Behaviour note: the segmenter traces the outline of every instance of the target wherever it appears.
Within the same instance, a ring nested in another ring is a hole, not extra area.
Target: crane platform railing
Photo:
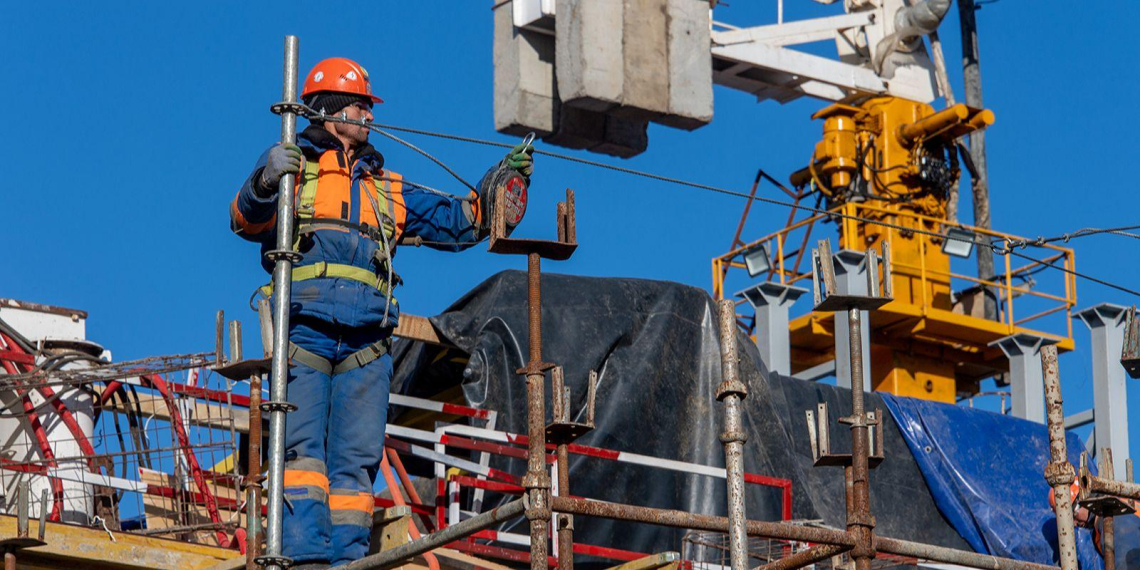
[[[742,256],[764,247],[768,260],[768,269],[754,278],[786,285],[810,284],[812,274],[810,264],[812,235],[822,238],[816,230],[817,223],[834,222],[840,229],[839,249],[862,251],[866,249],[857,230],[858,225],[871,223],[860,219],[872,219],[883,224],[886,238],[897,244],[900,238],[917,239],[922,252],[940,249],[946,238],[941,235],[952,229],[963,230],[975,236],[975,248],[994,244],[1027,241],[1021,236],[954,222],[912,212],[892,210],[871,204],[849,202],[788,224],[782,229],[735,248],[712,259],[713,297],[720,300],[726,297],[726,284],[730,279],[729,270],[747,269]],[[1038,246],[1046,255],[1020,264],[1012,255],[1004,254],[1004,264],[991,279],[928,267],[925,263],[925,255],[918,256],[922,263],[916,264],[892,260],[892,268],[916,277],[921,283],[922,297],[920,307],[924,315],[932,306],[928,282],[949,280],[960,291],[964,289],[991,290],[1001,304],[999,319],[1012,335],[1020,326],[1036,325],[1045,317],[1064,312],[1065,334],[1042,333],[1060,339],[1072,340],[1072,312],[1077,300],[1075,277],[1071,272],[1076,270],[1074,249],[1044,242]],[[1048,282],[1034,277],[1038,275],[1057,277]],[[1025,297],[1018,301],[1016,310],[1014,298]]]

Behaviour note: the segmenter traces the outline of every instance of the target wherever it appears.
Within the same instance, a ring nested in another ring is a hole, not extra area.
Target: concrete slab
[[[710,32],[711,16],[708,0],[667,0],[668,89],[668,112],[654,120],[659,124],[691,131],[712,121],[713,114],[712,64]]]
[[[558,0],[556,4],[556,34],[555,65],[559,98],[563,104],[591,111],[604,112],[618,105],[622,98],[624,69],[622,46],[623,3],[615,1],[577,0]]]
[[[538,32],[516,29],[513,24],[511,3],[499,4],[494,13],[494,33],[493,50],[494,72],[494,119],[496,131],[523,137],[532,130],[542,137],[555,131],[557,121],[558,101],[556,96],[554,71],[555,41],[553,37]]]
[[[624,9],[622,42],[624,78],[622,96],[622,105],[614,109],[611,114],[620,118],[639,121],[651,120],[669,112],[669,82],[666,0],[623,0]]]
[[[591,148],[591,151],[623,158],[628,158],[644,152],[648,147],[647,121],[631,120],[609,115],[606,117],[604,138],[602,143]]]

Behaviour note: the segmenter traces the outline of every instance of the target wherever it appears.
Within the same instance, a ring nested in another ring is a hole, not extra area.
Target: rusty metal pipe
[[[255,559],[261,555],[261,509],[262,497],[261,454],[262,432],[261,398],[262,394],[262,375],[253,375],[250,379],[250,393],[248,433],[248,464],[246,477],[247,499],[247,559],[246,566],[247,570],[261,570]]]
[[[795,570],[821,561],[850,550],[851,547],[835,545],[817,545],[804,550],[800,552],[780,559],[758,567],[753,570]]]
[[[557,519],[558,551],[558,570],[573,570],[573,538],[574,528],[572,515],[564,514],[559,514]],[[569,496],[570,492],[569,475],[569,457],[567,444],[561,444],[556,447],[557,461],[558,496]],[[559,396],[552,396],[557,400]]]
[[[1050,445],[1050,462],[1045,466],[1044,477],[1054,491],[1060,563],[1062,570],[1077,570],[1076,546],[1073,513],[1069,488],[1075,477],[1075,471],[1072,465],[1067,459],[1063,408],[1057,359],[1057,350],[1055,346],[1049,345],[1041,348],[1042,369],[1044,378],[1048,433]]]
[[[1055,566],[1032,563],[942,547],[908,541],[876,536],[874,540],[877,551],[891,554],[919,559],[971,567],[986,570],[1056,570]]]
[[[527,418],[529,444],[527,456],[528,468],[522,484],[527,489],[528,505],[525,513],[530,525],[530,553],[532,570],[547,570],[549,523],[551,515],[549,501],[551,482],[545,468],[545,414],[544,391],[545,377],[542,360],[541,302],[541,259],[538,253],[528,253],[528,306],[529,360],[526,370]]]
[[[847,530],[856,540],[856,545],[852,552],[856,565],[856,570],[869,570],[876,554],[874,546],[874,519],[870,513],[869,468],[869,428],[865,411],[864,374],[864,363],[862,357],[862,332],[861,311],[857,308],[849,308],[848,313],[850,366],[851,376],[852,414],[850,418],[852,437],[852,460],[848,487],[849,499],[847,503]]]
[[[908,146],[913,144],[918,140],[966,121],[970,111],[965,104],[957,104],[912,123],[901,125],[898,129],[898,135],[903,144]]]
[[[724,402],[724,430],[720,436],[725,455],[729,532],[730,563],[732,570],[747,570],[748,564],[747,553],[746,516],[744,496],[743,461],[743,449],[746,438],[742,425],[742,401],[748,396],[748,387],[739,379],[736,334],[735,304],[731,299],[721,299],[717,304],[723,381],[719,387],[716,396],[718,401]]]
[[[1102,545],[1104,566],[1106,570],[1115,570],[1116,566],[1115,555],[1114,517],[1108,516],[1102,518]]]
[[[430,534],[418,540],[354,561],[340,568],[344,570],[382,570],[402,565],[414,557],[443,546],[505,521],[523,514],[527,507],[524,500],[520,499],[496,508]],[[545,569],[546,561],[545,557],[542,562]]]
[[[565,497],[552,497],[552,509],[557,512],[677,528],[718,532],[727,532],[730,524],[727,517],[696,514],[677,510],[662,509]],[[1025,562],[914,542],[876,536],[874,540],[876,550],[880,552],[988,570],[1057,570],[1052,566]],[[839,530],[782,523],[750,520],[746,525],[747,534],[751,536],[853,548],[857,541],[847,533]]]
[[[14,552],[8,551],[4,553],[4,566],[5,570],[17,570],[17,562],[16,557]]]
[[[553,511],[577,515],[658,525],[675,528],[723,532],[728,532],[730,520],[726,517],[696,514],[677,510],[663,509],[566,497],[552,497],[551,504]],[[748,535],[777,539],[848,546],[853,546],[854,542],[845,531],[781,523],[746,520],[746,531]]]
[[[1140,484],[1107,479],[1107,478],[1089,475],[1085,475],[1081,477],[1081,486],[1092,492],[1115,496],[1121,498],[1140,500]]]

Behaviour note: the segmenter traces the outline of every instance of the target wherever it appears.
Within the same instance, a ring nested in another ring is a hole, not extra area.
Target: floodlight
[[[762,243],[744,252],[743,255],[748,273],[751,277],[755,277],[759,274],[771,270],[771,263],[769,258],[767,246]]]
[[[948,229],[944,237],[943,243],[941,248],[943,252],[951,256],[962,258],[968,258],[971,254],[974,246],[975,234],[965,229],[952,227]]]

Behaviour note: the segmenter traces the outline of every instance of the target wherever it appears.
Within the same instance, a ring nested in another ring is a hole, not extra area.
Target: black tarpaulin
[[[573,413],[583,422],[587,372],[598,371],[596,429],[579,440],[581,444],[719,467],[725,464],[718,436],[722,429],[722,405],[715,401],[715,390],[722,378],[714,305],[705,290],[674,283],[634,279],[596,278],[543,274],[543,359],[564,367]],[[528,343],[525,272],[509,271],[492,276],[432,320],[446,339],[470,355],[466,377],[461,366],[440,364],[439,349],[402,341],[395,346],[396,374],[392,391],[412,395],[434,395],[460,383],[468,405],[499,411],[498,429],[525,434],[525,381],[514,371],[525,363]],[[793,519],[817,519],[840,529],[845,524],[842,468],[813,467],[804,412],[823,402],[829,403],[834,451],[849,451],[849,431],[833,420],[850,412],[849,390],[767,374],[754,346],[743,333],[737,335],[742,360],[740,374],[751,390],[745,401],[745,471],[793,481]],[[570,468],[571,494],[610,501],[720,515],[726,514],[724,480],[573,455]],[[884,418],[886,460],[872,472],[872,509],[881,535],[968,550],[967,544],[938,512],[921,473],[889,413]],[[683,530],[578,518],[575,541],[649,553],[681,549]],[[748,517],[778,521],[781,512],[780,491],[746,484]],[[523,475],[525,461],[495,456],[492,467]],[[886,408],[876,394],[867,395],[867,409]],[[525,519],[503,529],[526,534]],[[547,382],[547,418],[550,408]]]

